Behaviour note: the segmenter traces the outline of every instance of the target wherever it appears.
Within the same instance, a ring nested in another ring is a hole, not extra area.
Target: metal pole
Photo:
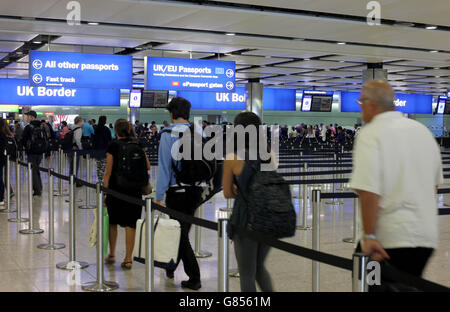
[[[73,166],[73,170],[72,174],[75,178],[77,175],[77,153],[75,150],[73,153],[73,162],[72,160]],[[76,199],[76,193],[74,188],[73,197],[73,202],[82,202],[82,200],[80,199]],[[68,199],[67,198],[66,202],[70,202],[72,200]]]
[[[93,282],[88,283],[82,286],[82,290],[88,291],[103,292],[107,292],[118,289],[119,287],[118,283],[104,280],[103,249],[104,240],[103,233],[104,232],[103,227],[103,194],[101,190],[101,183],[97,182],[96,186],[97,200],[97,241],[96,245],[97,259],[97,280]]]
[[[336,192],[336,188],[334,180],[336,179],[336,175],[334,174],[333,173],[332,180],[333,178],[332,187],[332,193],[334,194]],[[325,202],[328,204],[336,205],[336,198],[331,198],[330,201]],[[335,152],[334,157],[334,164],[336,164],[337,160],[337,156]],[[333,166],[335,167],[332,167],[333,171],[336,170],[337,167]],[[338,200],[337,202],[339,202]]]
[[[38,245],[39,250],[40,249],[51,250],[55,250],[65,248],[65,244],[59,243],[55,243],[54,240],[54,211],[53,188],[53,184],[54,180],[53,175],[53,170],[49,168],[48,171],[48,180],[49,186],[48,191],[49,213],[49,243],[47,244],[42,244]]]
[[[218,292],[229,292],[228,267],[228,237],[226,229],[228,221],[228,218],[224,216],[220,216],[218,224],[218,284]],[[227,214],[226,211],[221,210],[222,213]]]
[[[32,193],[32,168],[31,163],[28,163],[28,202],[29,220],[29,224],[28,229],[18,231],[22,234],[40,234],[44,232],[42,229],[37,228],[33,228],[33,214]]]
[[[359,231],[359,198],[354,198],[354,203],[353,226],[353,237],[351,238],[345,238],[344,237],[343,242],[348,243],[355,243],[357,239]]]
[[[369,255],[362,253],[354,253],[353,256],[353,281],[352,286],[353,292],[368,292],[367,273],[367,266],[369,259]]]
[[[93,209],[97,208],[95,206],[90,204],[90,191],[89,187],[86,187],[86,200],[85,204],[78,207],[78,208],[83,209]],[[86,156],[86,178],[88,183],[92,183],[91,174],[91,165],[90,156],[88,153]]]
[[[21,207],[21,192],[22,174],[22,170],[17,157],[15,164],[16,170],[16,218],[11,218],[7,220],[10,222],[14,222],[18,223],[27,222],[30,220],[27,218],[22,218]],[[19,225],[17,229],[20,229]]]
[[[6,157],[5,174],[6,180],[5,178],[6,188],[6,194],[4,195],[4,199],[6,202],[6,207],[0,210],[0,213],[12,213],[16,211],[16,209],[11,209],[11,197],[10,199],[11,193],[11,189],[10,185],[11,181],[11,174],[10,157],[8,154]]]
[[[308,196],[307,191],[308,193],[308,188],[306,184],[303,184],[303,206],[302,217],[302,221],[301,225],[296,227],[297,229],[302,230],[311,230],[311,227],[307,225],[307,202]],[[304,172],[306,173],[308,170],[308,165],[306,162],[304,165]]]
[[[201,239],[202,231],[200,226],[196,225],[195,226],[195,256],[198,258],[204,258],[211,257],[213,253],[206,251],[202,251],[201,248]],[[202,205],[196,210],[195,215],[196,217],[202,219],[204,218],[204,205]]]
[[[151,206],[151,198],[147,196],[142,196],[145,201],[146,216],[145,231],[146,242],[145,251],[145,260],[146,258],[145,267],[145,292],[154,292],[154,227],[153,229],[154,212]]]
[[[318,251],[320,250],[320,205],[321,201],[320,196],[320,191],[315,189],[312,193],[312,199],[313,221],[312,249]],[[312,261],[312,292],[319,292],[320,284],[320,262],[316,261]]]
[[[75,263],[81,269],[87,268],[90,265],[86,262],[76,261],[76,239],[75,235],[76,225],[75,209],[74,196],[75,191],[74,180],[74,175],[72,174],[69,179],[69,261],[59,263],[55,266],[59,269],[68,270],[72,270]]]

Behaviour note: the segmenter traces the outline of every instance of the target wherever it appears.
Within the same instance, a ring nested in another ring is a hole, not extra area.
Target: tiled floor
[[[44,234],[32,235],[19,234],[17,229],[27,227],[26,223],[20,225],[8,222],[9,214],[0,213],[0,291],[81,291],[80,285],[70,286],[68,282],[69,273],[55,268],[58,262],[67,261],[69,253],[68,247],[55,251],[38,250],[37,245],[48,241],[48,213],[47,182],[44,182],[45,189],[42,197],[33,199],[35,226],[45,230]],[[321,209],[320,238],[322,251],[350,259],[355,245],[342,242],[342,238],[352,236],[353,208],[353,200],[345,200],[345,204],[340,206],[323,205]],[[272,249],[267,260],[267,266],[273,280],[276,291],[299,292],[311,292],[311,261],[279,250]],[[425,278],[450,287],[450,216],[439,216],[440,245],[430,261],[425,273]],[[88,241],[90,228],[93,218],[93,211],[76,209],[77,222],[76,227],[76,248],[77,260],[89,262],[90,266],[81,273],[81,283],[94,281],[96,277],[96,250],[89,247]],[[120,287],[118,291],[143,291],[145,283],[144,276],[145,266],[135,262],[132,271],[124,271],[119,267],[124,254],[124,230],[119,230],[117,264],[105,267],[105,279],[117,281]],[[203,229],[202,234],[202,249],[213,252],[212,257],[199,260],[202,277],[202,287],[200,292],[217,291],[217,232]],[[326,265],[320,265],[320,291],[351,291],[351,272]],[[69,222],[68,207],[65,198],[55,197],[55,230],[56,242],[68,243]],[[180,288],[180,282],[186,278],[182,264],[175,273],[175,280],[166,280],[164,271],[155,268],[155,291],[166,292],[188,291]],[[226,202],[219,193],[214,201],[205,205],[205,218],[215,220],[215,210],[226,207]],[[287,240],[292,243],[311,248],[311,231],[297,231],[296,236]],[[239,279],[230,278],[230,291],[240,291]],[[230,269],[236,268],[233,245],[230,244]],[[26,189],[22,191],[23,216],[27,217]],[[440,196],[440,207],[446,202],[450,203],[450,195]],[[77,188],[77,196],[84,199],[84,188]],[[308,205],[308,223],[311,224],[311,211]],[[194,245],[194,230],[191,229],[191,241]],[[301,200],[295,200],[297,211]],[[90,198],[94,205],[94,194]],[[24,180],[21,185],[27,185]]]

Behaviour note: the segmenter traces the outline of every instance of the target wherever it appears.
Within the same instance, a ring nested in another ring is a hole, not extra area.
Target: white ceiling
[[[264,84],[301,88],[333,88],[337,90],[357,89],[361,87],[362,74],[367,62],[381,62],[389,73],[389,79],[397,90],[441,94],[450,88],[450,44],[449,31],[389,26],[369,26],[364,22],[300,14],[304,11],[348,15],[362,17],[367,16],[366,1],[344,0],[285,0],[281,1],[265,0],[220,1],[225,2],[299,10],[283,12],[181,3],[176,1],[100,0],[80,0],[82,22],[100,22],[98,26],[89,25],[69,26],[65,20],[68,13],[66,0],[1,0],[0,5],[0,61],[38,35],[48,35],[61,36],[48,45],[44,45],[40,50],[98,53],[118,53],[128,48],[145,47],[143,51],[133,51],[135,80],[142,81],[143,61],[144,56],[159,56],[183,58],[204,58],[236,61],[237,77],[242,85],[248,79],[260,78]],[[383,19],[449,26],[450,7],[449,0],[435,0],[431,2],[420,0],[380,0]],[[28,56],[0,70],[0,77],[27,77]],[[161,44],[149,49],[151,41]],[[225,36],[226,32],[236,33],[236,36]],[[346,45],[336,45],[338,41],[346,42]],[[429,50],[440,50],[431,54]]]

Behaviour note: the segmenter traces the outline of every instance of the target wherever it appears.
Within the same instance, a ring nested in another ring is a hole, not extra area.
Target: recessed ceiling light
[[[270,59],[272,57],[270,56],[265,56],[265,58]]]
[[[345,45],[347,43],[345,42],[339,42],[336,44],[341,45]]]
[[[100,24],[97,22],[88,22],[88,25],[91,25],[96,26]]]
[[[312,59],[308,58],[304,58],[304,61],[310,61]]]
[[[440,67],[436,67],[433,69],[437,70],[441,68]]]
[[[346,62],[342,60],[338,62],[343,63]]]
[[[429,25],[431,26],[427,26],[426,29],[429,30],[433,30],[437,29],[437,26],[433,26]]]
[[[42,44],[42,42],[40,41],[33,41],[34,44]]]
[[[225,35],[230,36],[234,36],[237,34],[233,33],[227,33]]]
[[[22,55],[24,53],[20,51],[17,51],[16,54],[18,55]]]
[[[435,78],[440,78],[440,76],[435,76]]]
[[[436,50],[432,50],[428,52],[432,53],[437,53],[440,51]]]

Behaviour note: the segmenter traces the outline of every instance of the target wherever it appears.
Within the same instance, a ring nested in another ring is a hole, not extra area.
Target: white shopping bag
[[[154,220],[154,266],[166,269],[174,269],[177,261],[181,232],[180,225],[178,221],[171,219],[164,219],[159,217]],[[145,229],[145,224],[146,220],[138,219],[136,227],[136,235],[133,256],[134,260],[138,262],[145,263],[146,242]]]

